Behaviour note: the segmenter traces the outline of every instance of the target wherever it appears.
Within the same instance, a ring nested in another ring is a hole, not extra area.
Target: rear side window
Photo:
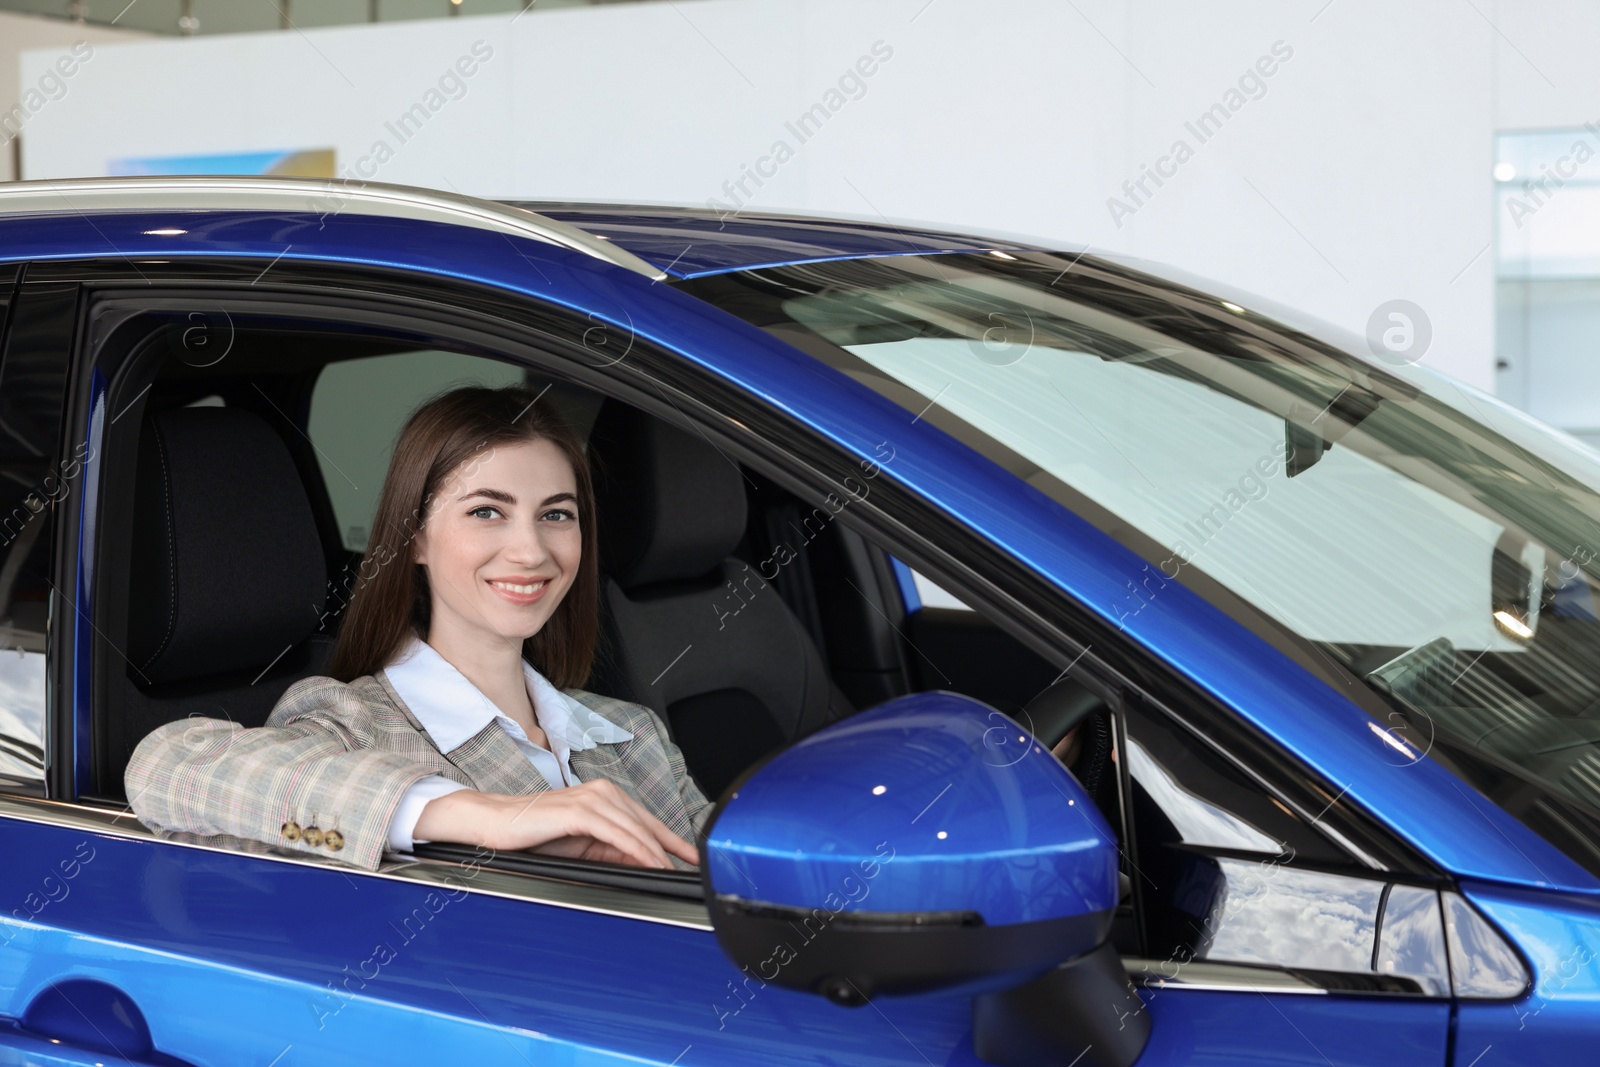
[[[524,382],[524,368],[480,357],[441,351],[417,351],[348,360],[327,365],[318,377],[311,399],[309,432],[338,524],[344,549],[363,553],[395,441],[407,416],[424,400],[448,389],[475,384],[493,388]]]
[[[0,787],[35,793],[43,789],[47,684],[47,631],[52,602],[50,564],[57,510],[77,507],[87,444],[64,456],[58,456],[68,355],[60,346],[40,343],[44,332],[33,327],[75,302],[75,291],[38,292],[25,308],[10,299],[17,271],[12,267],[0,267],[0,343],[5,347],[0,366]]]

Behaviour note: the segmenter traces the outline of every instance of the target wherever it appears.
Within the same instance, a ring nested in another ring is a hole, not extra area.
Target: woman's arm
[[[696,849],[668,828],[660,819],[613,782],[604,778],[523,796],[458,790],[428,801],[412,832],[416,838],[484,846],[498,851],[531,849],[557,855],[673,870],[669,853],[689,863],[699,863]]]
[[[192,718],[165,724],[140,740],[124,774],[129,802],[139,820],[154,829],[239,836],[287,849],[332,857],[372,871],[380,864],[394,810],[410,785],[435,773],[435,769],[395,752],[378,749],[380,728],[367,702],[349,685],[324,676],[298,681],[285,692],[264,727],[248,729],[222,719]]]

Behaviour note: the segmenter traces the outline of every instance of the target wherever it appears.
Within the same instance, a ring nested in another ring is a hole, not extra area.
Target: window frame
[[[260,260],[197,258],[158,263],[94,260],[50,263],[40,273],[84,285],[66,417],[71,427],[88,426],[90,394],[104,342],[114,327],[149,311],[180,311],[223,300],[339,327],[372,327],[416,335],[419,343],[498,357],[600,391],[681,427],[691,427],[804,500],[821,501],[859,471],[859,459],[806,426],[683,357],[634,337],[628,359],[601,368],[583,342],[594,321],[576,312],[503,290],[380,268],[292,262],[281,264],[259,286]],[[1443,875],[1377,820],[1348,803],[1275,743],[1175,674],[1169,667],[974,531],[960,526],[937,507],[889,479],[874,483],[872,496],[849,507],[848,526],[986,614],[1007,633],[1102,693],[1115,711],[1123,692],[1134,691],[1307,820],[1335,828],[1360,868],[1438,881]],[[496,871],[488,892],[710,929],[705,903],[543,876]],[[125,809],[86,795],[55,814],[93,820],[115,833],[153,838]],[[457,864],[418,860],[374,876],[434,881]],[[79,562],[75,535],[58,559],[58,575],[74,575]],[[335,861],[273,854],[274,861],[332,864],[345,873],[358,873]],[[77,707],[71,684],[60,688],[62,708]]]
[[[42,751],[42,769],[37,779],[26,779],[8,774],[0,777],[0,791],[28,795],[47,795],[52,752],[49,699],[51,687],[48,610],[53,604],[47,606],[45,665],[45,706],[42,711],[38,738],[14,737],[14,741],[31,743],[36,741]],[[13,328],[22,299],[25,263],[0,263],[0,382],[5,382],[10,364],[5,357],[13,347]],[[0,559],[9,562],[10,556],[18,547],[0,546],[6,549]]]
[[[52,368],[60,377],[56,434],[41,462],[51,469],[62,470],[62,459],[70,454],[68,422],[64,411],[71,387],[70,340],[76,329],[77,297],[75,289],[32,276],[28,262],[0,263],[0,285],[6,289],[4,306],[0,308],[4,363],[0,365],[0,383],[8,382],[17,370],[17,360],[24,357],[34,371],[44,361],[55,363],[55,353],[60,352],[59,365]],[[27,782],[12,778],[0,783],[0,796],[44,798],[60,796],[58,784],[73,774],[75,717],[64,713],[57,693],[71,659],[62,654],[64,636],[58,604],[61,576],[57,565],[74,524],[61,504],[81,495],[81,487],[87,479],[86,468],[81,466],[75,478],[66,480],[78,484],[79,494],[65,493],[62,500],[51,500],[48,519],[48,573],[58,592],[50,598],[45,625],[45,687],[41,743],[44,751],[44,772],[40,779]]]

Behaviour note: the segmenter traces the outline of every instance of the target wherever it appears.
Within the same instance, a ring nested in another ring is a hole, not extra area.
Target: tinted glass
[[[1387,718],[1378,732],[1398,762],[1446,753],[1479,786],[1597,870],[1600,856],[1600,706],[1600,455],[1461,384],[1419,368],[1372,363],[1227,301],[1094,259],[1020,252],[883,258],[804,264],[695,279],[682,287],[786,339],[967,443],[1141,552],[1151,565],[1142,588],[1132,588],[1117,610],[1124,620],[1148,608],[1169,580],[1186,584],[1242,620],[1300,649],[1310,670],[1358,676],[1372,689],[1365,705]]]
[[[83,444],[66,457],[58,456],[65,383],[69,357],[54,327],[76,304],[76,286],[63,286],[56,290],[31,292],[27,306],[16,306],[5,334],[4,356],[0,363],[0,783],[33,791],[43,787],[47,698],[47,632],[53,597],[50,576],[51,549],[57,510],[76,506],[85,461],[94,459]],[[10,268],[0,269],[0,299],[11,294],[11,277]]]

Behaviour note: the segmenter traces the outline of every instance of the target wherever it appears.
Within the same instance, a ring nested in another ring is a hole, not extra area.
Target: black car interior
[[[263,724],[282,691],[296,679],[319,674],[332,648],[331,634],[319,631],[320,604],[327,593],[327,563],[307,492],[283,439],[262,416],[240,407],[147,407],[139,446],[133,508],[124,684],[112,691],[109,747],[123,766],[140,738],[163,723],[192,716],[227,718],[249,727]]]
[[[603,632],[590,689],[647,705],[661,714],[703,793],[716,800],[743,771],[805,734],[898,695],[932,689],[964,692],[1030,725],[1037,739],[1053,746],[1073,723],[1084,722],[1085,748],[1074,768],[1114,828],[1122,825],[1118,777],[1113,771],[1111,717],[1099,699],[975,610],[911,606],[891,555],[835,516],[849,505],[809,503],[719,450],[703,435],[576,384],[527,371],[523,379],[587,441],[599,510]],[[156,726],[190,717],[223,718],[247,727],[262,726],[287,687],[324,672],[364,554],[346,548],[310,427],[311,399],[321,372],[336,362],[408,351],[404,345],[334,332],[264,327],[231,337],[227,359],[196,365],[182,351],[161,357],[146,390],[136,381],[107,435],[97,582],[92,787],[79,795],[86,801],[125,805],[124,771],[135,745]],[[642,874],[581,861],[510,855],[495,862],[512,869],[699,898],[698,875]],[[1131,901],[1124,901],[1112,938],[1130,952],[1138,945]],[[456,846],[430,843],[419,850],[441,860],[461,860]]]
[[[806,503],[724,454],[702,436],[585,388],[529,374],[529,381],[590,443],[600,516],[604,635],[591,688],[647,705],[662,713],[696,780],[713,799],[759,758],[814,729],[895,696],[925,688],[961,691],[1014,715],[1055,680],[1057,670],[973,611],[927,608],[907,613],[890,557],[822,508]],[[362,553],[344,550],[304,419],[318,371],[351,354],[350,338],[268,333],[238,336],[228,360],[203,369],[169,357],[140,403],[137,446],[124,436],[108,439],[123,469],[108,461],[107,479],[133,491],[110,495],[105,521],[123,530],[101,541],[106,638],[124,654],[101,691],[96,794],[120,799],[125,762],[143,735],[163,723],[191,716],[224,718],[259,727],[289,684],[323,672]]]
[[[749,549],[750,508],[744,471],[705,439],[613,400],[606,400],[589,436],[589,452],[596,480],[608,654],[597,686],[601,691],[666,712],[670,730],[704,792],[714,798],[760,756],[855,710],[828,673],[818,639],[763,577],[760,565],[735,554],[742,542]]]

